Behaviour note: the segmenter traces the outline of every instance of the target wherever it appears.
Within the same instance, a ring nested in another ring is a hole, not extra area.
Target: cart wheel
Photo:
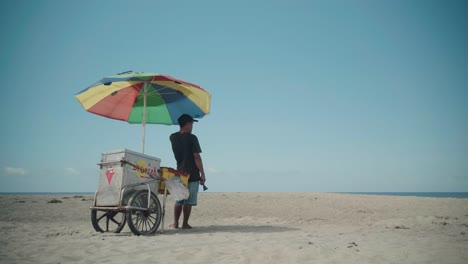
[[[123,228],[124,228],[126,221],[125,213],[123,212],[105,210],[107,211],[92,209],[91,214],[91,218],[92,224],[94,228],[97,232],[107,232],[120,233]]]
[[[158,228],[160,224],[162,216],[162,211],[161,206],[159,200],[155,194],[151,192],[150,206],[148,206],[148,191],[144,190],[135,193],[130,199],[128,205],[133,207],[148,208],[148,210],[144,210],[132,209],[127,210],[127,217],[128,225],[132,232],[136,235],[147,235],[154,234]]]

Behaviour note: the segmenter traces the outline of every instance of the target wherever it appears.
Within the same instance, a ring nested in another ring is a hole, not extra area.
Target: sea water
[[[397,196],[406,196],[421,197],[444,198],[468,198],[468,192],[331,192],[334,193],[350,194],[371,195],[376,195]],[[0,192],[0,195],[94,195],[94,192]]]
[[[375,195],[399,196],[405,196],[422,197],[443,198],[468,198],[468,192],[339,192],[341,193],[354,194]]]

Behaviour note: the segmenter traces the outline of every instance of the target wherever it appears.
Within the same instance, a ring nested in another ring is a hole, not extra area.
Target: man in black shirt
[[[188,199],[176,202],[174,209],[174,222],[172,226],[174,228],[179,228],[179,220],[182,210],[184,214],[182,228],[187,229],[193,228],[188,223],[192,207],[197,205],[197,199],[199,184],[203,186],[206,180],[202,160],[200,154],[202,152],[198,140],[196,136],[192,134],[193,123],[199,121],[193,119],[189,114],[183,114],[177,119],[180,127],[180,131],[172,134],[170,138],[174,155],[177,162],[177,169],[183,171],[190,173],[189,183],[188,186],[190,194]]]

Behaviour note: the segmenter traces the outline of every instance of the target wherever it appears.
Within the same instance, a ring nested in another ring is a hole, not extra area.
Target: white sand
[[[312,193],[200,193],[199,206],[194,208],[191,221],[194,230],[171,230],[148,237],[134,236],[127,227],[119,234],[95,232],[91,225],[89,208],[92,203],[92,197],[76,198],[72,196],[29,196],[7,195],[0,196],[0,263],[307,263],[468,263],[468,199],[399,197]],[[172,202],[169,198],[166,226],[172,221]],[[53,199],[60,199],[62,203],[46,203]]]

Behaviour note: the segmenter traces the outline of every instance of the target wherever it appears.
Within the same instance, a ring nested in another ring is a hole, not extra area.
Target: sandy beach
[[[167,228],[172,220],[172,196],[168,199],[166,217],[165,232],[150,236],[134,236],[126,225],[121,233],[97,233],[91,225],[89,208],[94,198],[89,195],[0,195],[0,263],[248,263],[468,263],[468,199],[442,198],[428,198],[320,193],[200,193],[199,205],[193,209],[191,224],[195,227],[191,230],[176,230]],[[54,199],[62,201],[58,203],[49,203]]]

